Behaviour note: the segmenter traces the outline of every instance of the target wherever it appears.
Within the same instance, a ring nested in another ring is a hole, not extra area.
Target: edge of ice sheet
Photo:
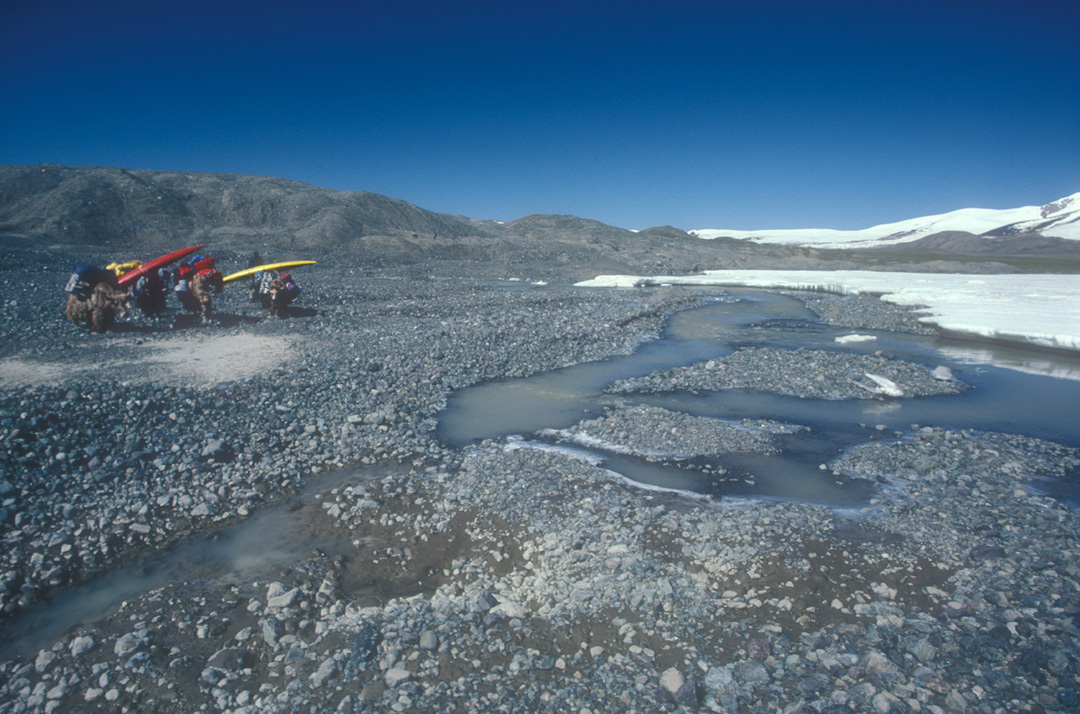
[[[913,273],[855,271],[715,270],[692,275],[659,276],[602,275],[576,284],[585,287],[640,287],[664,285],[711,285],[818,291],[842,294],[878,294],[884,300],[898,305],[923,307],[926,314],[920,320],[944,330],[973,336],[1036,345],[1042,347],[1080,351],[1080,274],[1008,274],[1004,275]]]

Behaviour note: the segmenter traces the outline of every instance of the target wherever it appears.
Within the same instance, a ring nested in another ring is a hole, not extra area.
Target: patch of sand
[[[217,337],[175,338],[154,344],[153,352],[143,360],[151,365],[152,381],[189,384],[196,383],[210,384],[250,377],[283,364],[290,353],[291,343],[290,338],[246,335],[231,335]]]
[[[34,386],[62,383],[65,379],[93,372],[100,377],[132,382],[149,382],[173,385],[214,384],[249,377],[284,364],[290,353],[291,341],[288,337],[276,336],[235,335],[211,336],[199,335],[145,343],[133,351],[125,350],[133,356],[111,359],[105,363],[85,364],[57,361],[29,361],[18,356],[0,360],[0,386]]]
[[[86,370],[66,363],[30,362],[17,357],[0,360],[0,385],[7,386],[30,386],[57,383],[64,378]]]

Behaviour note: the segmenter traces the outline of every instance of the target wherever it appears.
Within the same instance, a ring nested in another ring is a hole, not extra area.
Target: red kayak
[[[140,267],[130,271],[119,277],[118,282],[119,286],[124,287],[133,284],[142,276],[159,268],[166,266],[191,254],[202,248],[206,244],[202,244],[172,252],[146,263]]]

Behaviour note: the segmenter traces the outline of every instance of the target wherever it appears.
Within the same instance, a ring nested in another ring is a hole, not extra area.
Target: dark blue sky
[[[85,165],[263,174],[337,189],[374,191],[432,210],[508,221],[533,213],[572,214],[634,229],[669,223],[682,228],[857,228],[967,207],[1006,208],[1045,203],[1080,190],[1080,0],[774,1],[473,2],[390,0],[346,2],[111,0],[0,0],[0,163]]]

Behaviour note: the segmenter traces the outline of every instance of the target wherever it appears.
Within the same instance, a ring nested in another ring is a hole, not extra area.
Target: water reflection
[[[1080,381],[1080,361],[1065,356],[1005,346],[990,348],[979,348],[968,345],[943,344],[939,348],[942,354],[953,361],[976,365],[987,365],[1014,370],[1034,375]]]

